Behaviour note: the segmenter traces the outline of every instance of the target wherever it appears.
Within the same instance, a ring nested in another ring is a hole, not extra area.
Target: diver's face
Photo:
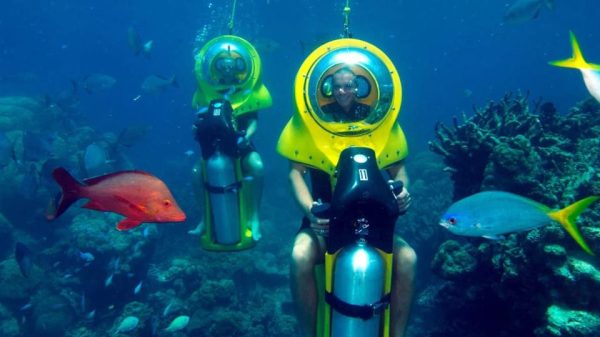
[[[333,90],[334,96],[339,105],[345,110],[350,109],[356,98],[356,88],[355,75],[347,72],[340,72],[342,73],[335,74],[333,78]]]
[[[220,63],[217,69],[219,72],[221,76],[222,81],[226,82],[227,83],[233,83],[235,79],[236,72],[235,65],[235,60],[232,58],[224,58],[220,60]]]

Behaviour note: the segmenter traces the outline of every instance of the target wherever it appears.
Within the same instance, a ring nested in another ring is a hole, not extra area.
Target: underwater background
[[[312,50],[342,34],[344,1],[238,1],[233,32],[255,44],[263,62],[263,81],[273,96],[273,108],[259,112],[259,128],[254,141],[263,158],[267,178],[262,206],[263,238],[253,250],[236,253],[209,253],[200,249],[198,237],[187,234],[201,220],[202,210],[195,198],[191,170],[200,153],[191,128],[196,116],[190,104],[195,89],[194,54],[206,41],[226,33],[232,7],[231,1],[35,1],[3,0],[0,21],[0,336],[284,336],[297,336],[288,287],[288,258],[301,215],[293,200],[287,180],[288,162],[274,151],[278,136],[293,111],[293,81],[300,65]],[[511,22],[504,16],[515,0],[463,1],[351,0],[350,26],[353,37],[375,44],[390,57],[400,74],[404,93],[399,119],[411,149],[407,162],[414,202],[409,213],[398,221],[398,231],[419,255],[417,283],[408,336],[600,336],[600,263],[583,252],[557,224],[494,241],[454,236],[438,225],[439,216],[453,201],[481,190],[504,190],[525,196],[557,209],[589,195],[600,195],[600,105],[587,91],[579,71],[549,66],[549,61],[571,57],[569,30],[575,33],[587,62],[600,64],[600,4],[594,0],[555,1],[552,10],[541,2],[539,15]],[[96,143],[116,169],[141,169],[157,175],[168,185],[188,219],[183,223],[147,225],[126,233],[113,229],[118,216],[73,207],[60,219],[47,223],[43,210],[58,188],[48,175],[53,167],[66,166],[78,179],[84,176],[85,153]],[[595,204],[579,220],[582,233],[593,251],[600,251],[600,208]],[[33,261],[29,276],[24,278],[14,257],[17,241],[27,246]],[[145,41],[153,40],[150,56],[133,54],[127,39],[132,29]],[[185,314],[192,319],[181,331],[167,331],[170,322]],[[126,317],[138,317],[135,329],[119,331]],[[178,86],[169,85],[174,75]]]

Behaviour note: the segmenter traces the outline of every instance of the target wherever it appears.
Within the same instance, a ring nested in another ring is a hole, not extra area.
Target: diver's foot
[[[191,230],[188,231],[188,234],[193,235],[200,235],[203,233],[204,229],[204,223],[202,220],[196,227],[195,229]]]
[[[258,219],[255,219],[250,221],[250,226],[249,226],[252,232],[253,239],[254,241],[258,241],[261,239],[262,235],[260,231],[260,223]]]

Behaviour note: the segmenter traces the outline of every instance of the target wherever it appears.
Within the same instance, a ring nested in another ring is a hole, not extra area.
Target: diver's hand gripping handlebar
[[[390,189],[391,189],[395,197],[396,199],[402,191],[404,187],[404,185],[402,181],[399,181],[389,180],[388,183],[390,185]],[[398,214],[402,215],[406,214],[407,210],[403,210]]]
[[[313,215],[318,218],[325,219],[329,219],[331,216],[330,208],[331,210],[331,204],[329,203],[325,203],[321,202],[321,200],[316,201],[318,202],[314,202],[310,210]]]
[[[331,203],[324,203],[319,200],[313,204],[311,208],[311,212],[315,217],[323,219],[330,219],[331,215]],[[395,198],[403,191],[404,185],[402,181],[389,180],[388,183],[391,190]],[[404,215],[407,211],[405,210],[401,212],[400,211],[400,215]]]
[[[388,183],[390,186],[390,188],[394,194],[395,195],[399,195],[404,187],[404,185],[402,181],[399,181],[389,180]]]

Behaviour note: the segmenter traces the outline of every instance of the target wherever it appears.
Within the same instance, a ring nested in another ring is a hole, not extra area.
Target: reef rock
[[[1,212],[0,214],[0,257],[3,257],[14,252],[13,232],[14,230],[13,226],[8,219],[7,220]]]
[[[477,270],[477,260],[473,255],[474,248],[470,245],[460,245],[457,241],[449,240],[442,244],[432,262],[431,266],[433,271],[445,279],[458,281],[467,277]]]
[[[546,313],[547,325],[541,328],[535,330],[536,337],[587,337],[598,336],[600,329],[600,315],[584,311],[564,309],[559,306],[554,305],[549,307]]]
[[[11,258],[0,262],[0,302],[3,303],[13,302],[26,303],[37,285],[42,281],[42,272],[38,267],[34,265],[28,278],[24,277],[21,273],[18,265],[14,258]]]
[[[0,336],[5,337],[16,337],[20,335],[20,329],[17,320],[12,316],[7,308],[0,304]]]
[[[468,247],[484,240],[480,238],[461,238],[467,245],[448,240],[440,246],[431,266],[434,272],[444,280],[436,293],[435,305],[426,305],[440,320],[434,327],[427,327],[430,336],[546,336],[598,336],[600,308],[600,266],[597,260],[586,255],[559,224],[553,223],[527,232],[510,234],[503,240],[480,243],[477,249]],[[436,127],[436,141],[430,142],[430,149],[441,156],[454,184],[453,201],[484,190],[501,190],[515,193],[534,200],[554,209],[559,209],[587,196],[600,194],[600,104],[592,99],[580,103],[565,113],[559,113],[551,103],[534,102],[531,107],[526,96],[508,94],[498,102],[491,102],[482,108],[476,108],[473,116],[464,116],[461,124],[455,117],[452,128],[439,123]],[[577,223],[584,238],[594,252],[600,253],[600,205],[593,205],[580,216]]]

